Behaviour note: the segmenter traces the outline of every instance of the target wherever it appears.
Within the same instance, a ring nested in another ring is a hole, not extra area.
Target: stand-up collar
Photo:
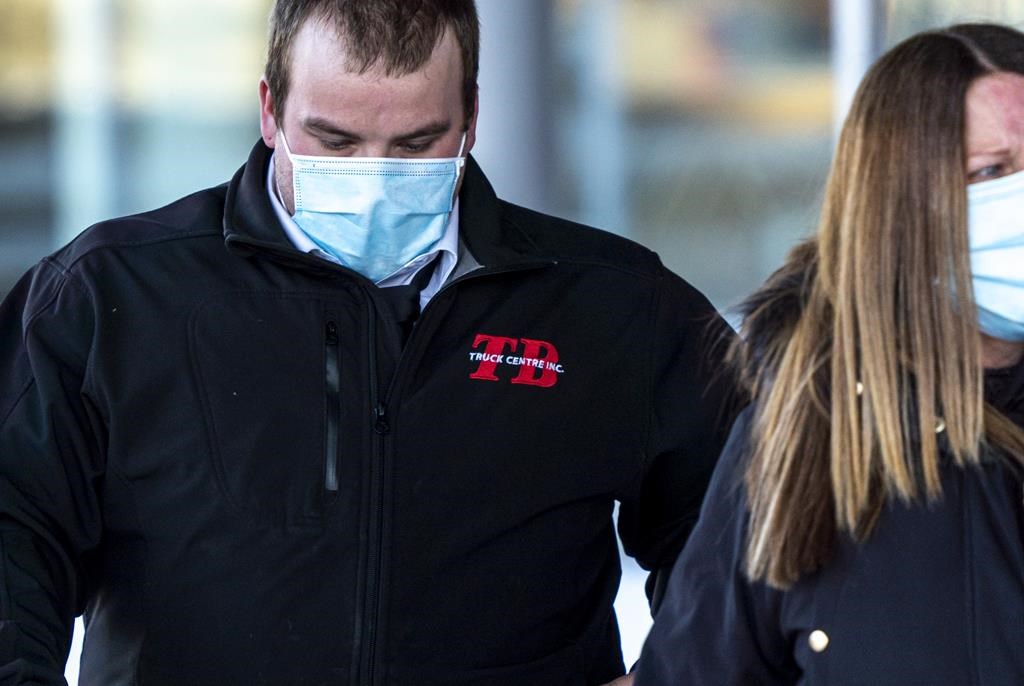
[[[237,247],[241,244],[294,250],[283,231],[265,192],[264,181],[273,151],[260,141],[253,148],[246,163],[239,169],[229,183],[226,196],[223,228],[227,244]]]

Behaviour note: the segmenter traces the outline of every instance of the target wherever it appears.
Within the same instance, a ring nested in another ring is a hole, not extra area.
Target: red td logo
[[[499,366],[518,367],[517,375],[511,379],[511,384],[516,384],[543,387],[552,387],[557,383],[559,375],[564,373],[564,367],[560,364],[557,350],[553,344],[540,340],[477,334],[473,344],[474,351],[469,353],[470,361],[478,363],[476,370],[468,376],[472,379],[486,381],[500,381],[496,373]]]

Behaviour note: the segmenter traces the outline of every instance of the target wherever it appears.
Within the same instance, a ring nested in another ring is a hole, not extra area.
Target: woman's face
[[[967,183],[982,182],[1024,170],[1024,76],[1015,73],[999,72],[986,75],[974,81],[968,89],[966,99],[966,130],[965,139],[967,159]]]
[[[999,72],[981,77],[972,83],[966,95],[966,126],[965,139],[967,162],[966,176],[969,184],[984,182],[1024,171],[1024,76],[1015,73]],[[982,334],[982,365],[991,368],[1005,367],[1018,363],[1024,356],[1024,342],[1009,341]]]

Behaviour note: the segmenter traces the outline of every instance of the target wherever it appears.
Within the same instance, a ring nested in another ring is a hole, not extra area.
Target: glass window
[[[19,275],[49,249],[49,236],[54,217],[51,183],[53,172],[53,157],[50,145],[53,131],[51,94],[52,80],[52,53],[49,47],[51,6],[47,0],[5,0],[0,6],[0,96],[0,161],[4,182],[0,186],[0,299],[4,296]]]
[[[18,276],[41,257],[94,222],[108,217],[155,208],[200,188],[225,182],[243,161],[259,135],[257,82],[263,66],[266,20],[271,0],[180,0],[170,3],[159,0],[5,0],[0,6],[0,155],[5,181],[0,193],[0,297],[4,296]]]
[[[757,285],[781,260],[788,247],[812,229],[831,149],[832,83],[830,69],[828,0],[790,0],[768,3],[751,0],[623,0],[619,2],[567,1],[560,3],[558,39],[565,79],[578,87],[560,89],[566,178],[576,181],[563,197],[563,211],[584,221],[620,230],[659,252],[666,264],[703,290],[721,309]],[[585,75],[600,58],[594,53],[605,49],[615,53],[608,79],[596,80]],[[578,122],[599,119],[612,135],[579,136]],[[622,206],[608,212],[608,197],[616,199]],[[594,40],[601,31],[613,37],[613,42]],[[618,146],[611,154],[600,147]]]
[[[884,37],[887,45],[891,45],[919,31],[961,22],[993,21],[1006,23],[1021,29],[1024,22],[1024,0],[885,0],[881,9]]]

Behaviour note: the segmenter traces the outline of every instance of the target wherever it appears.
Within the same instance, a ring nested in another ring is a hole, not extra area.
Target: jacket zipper
[[[386,407],[380,396],[377,363],[377,333],[376,312],[370,297],[368,336],[369,346],[368,350],[374,443],[373,457],[370,467],[370,518],[368,524],[368,543],[366,571],[364,615],[362,619],[362,634],[365,646],[361,652],[362,661],[360,670],[363,676],[359,683],[372,686],[376,683],[375,672],[377,633],[380,611],[380,590],[382,574],[382,556],[384,532],[383,519],[384,515],[383,464],[385,458],[384,437],[389,431],[386,416]]]
[[[383,573],[384,528],[383,521],[385,513],[384,500],[384,461],[385,457],[384,440],[390,429],[387,419],[387,409],[381,401],[374,409],[374,432],[377,437],[376,442],[375,461],[371,468],[371,481],[375,503],[371,516],[371,546],[368,555],[368,568],[369,578],[367,584],[368,594],[367,598],[369,613],[365,634],[367,638],[366,663],[367,684],[376,684],[375,671],[376,662],[377,634],[380,612],[381,595],[380,591]]]
[[[325,325],[325,365],[326,387],[326,425],[324,478],[326,491],[336,492],[338,488],[338,458],[340,439],[340,409],[341,405],[340,390],[340,355],[337,323],[330,318]]]
[[[385,437],[390,433],[388,407],[393,391],[397,386],[416,335],[414,330],[404,349],[385,397],[381,397],[377,378],[376,321],[373,299],[369,297],[369,351],[370,393],[373,405],[372,415],[375,451],[370,470],[370,491],[371,497],[365,591],[364,615],[360,623],[362,640],[360,671],[363,677],[357,682],[365,686],[376,686],[376,656],[381,596],[380,590],[383,574],[384,529],[383,522],[385,514],[384,493],[384,463],[386,456],[384,448]],[[421,312],[420,322],[441,293],[460,283],[477,278],[546,267],[558,263],[553,260],[491,269],[483,268],[472,271],[443,286]]]

